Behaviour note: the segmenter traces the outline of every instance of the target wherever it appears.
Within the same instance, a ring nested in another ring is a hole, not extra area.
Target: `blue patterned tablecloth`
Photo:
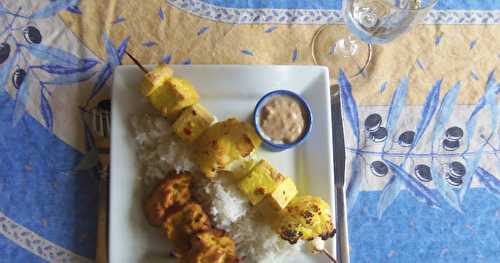
[[[342,24],[341,0],[313,0],[306,1],[290,0],[154,0],[139,4],[134,1],[64,0],[0,0],[0,262],[92,262],[95,258],[98,179],[98,165],[93,137],[82,117],[108,94],[113,69],[121,63],[125,49],[133,50],[146,63],[242,63],[311,64],[309,42],[318,25],[326,23]],[[426,26],[407,38],[384,47],[369,76],[353,82],[340,78],[348,155],[349,186],[348,191],[351,262],[500,262],[500,125],[498,112],[500,84],[496,72],[500,56],[500,0],[441,0],[423,22]],[[384,64],[383,59],[397,61],[404,52],[404,61]],[[415,51],[419,45],[427,47]]]

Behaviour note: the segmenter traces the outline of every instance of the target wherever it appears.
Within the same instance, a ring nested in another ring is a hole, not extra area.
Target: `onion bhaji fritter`
[[[190,236],[199,232],[209,230],[211,227],[210,221],[208,216],[199,204],[193,202],[189,202],[184,206],[171,213],[168,214],[162,226],[168,238],[173,241],[176,248],[179,252],[186,251],[190,246]]]
[[[179,207],[187,203],[191,197],[190,186],[192,178],[191,173],[187,172],[182,172],[178,174],[172,174],[158,184],[147,199],[144,206],[145,214],[150,224],[154,226],[160,226],[165,220],[167,216],[168,210],[177,207]]]
[[[181,262],[186,263],[236,263],[240,262],[239,258],[236,255],[236,249],[235,242],[230,237],[226,235],[224,231],[212,229],[204,232],[200,232],[193,236],[191,240],[192,247],[182,258]]]

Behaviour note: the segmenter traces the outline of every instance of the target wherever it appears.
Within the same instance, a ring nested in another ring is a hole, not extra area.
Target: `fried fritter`
[[[261,141],[253,128],[250,124],[240,121],[234,118],[230,118],[222,122],[217,123],[209,127],[198,139],[195,143],[196,148],[195,157],[197,163],[206,177],[211,178],[215,177],[218,171],[223,169],[231,162],[248,156],[261,145]]]
[[[235,263],[239,262],[239,259],[236,255],[236,249],[235,242],[221,230],[208,230],[210,231],[201,232],[193,236],[191,240],[192,248],[182,257],[182,262],[187,263]]]
[[[191,173],[187,172],[182,172],[182,173],[169,176],[158,184],[145,202],[144,208],[145,214],[150,224],[154,226],[160,226],[164,221],[167,215],[167,210],[175,207],[179,207],[187,203],[191,197],[190,186],[192,178]]]
[[[280,236],[292,244],[296,243],[299,239],[306,240],[312,240],[316,237],[321,237],[321,239],[325,240],[334,236],[335,232],[334,226],[332,220],[331,213],[329,205],[325,201],[318,197],[308,196],[301,196],[293,199],[283,211],[280,214],[279,222],[277,222],[277,230]]]
[[[189,202],[184,206],[173,212],[168,214],[163,224],[164,229],[168,238],[174,242],[174,244],[179,251],[184,251],[190,248],[190,236],[199,232],[209,230],[211,226],[209,218],[200,205],[193,202]]]

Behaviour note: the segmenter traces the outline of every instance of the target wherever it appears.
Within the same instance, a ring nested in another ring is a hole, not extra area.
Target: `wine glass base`
[[[356,39],[352,35],[344,25],[324,25],[316,32],[312,39],[311,48],[314,64],[327,66],[330,72],[330,77],[333,82],[337,80],[339,71],[342,69],[350,80],[365,75],[371,60],[373,51],[372,49],[372,45]]]

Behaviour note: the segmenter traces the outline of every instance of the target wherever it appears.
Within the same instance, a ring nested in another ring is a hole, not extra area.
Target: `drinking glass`
[[[347,27],[342,27],[330,25],[324,25],[315,34],[312,41],[312,53],[315,64],[327,66],[330,70],[331,75],[334,79],[341,68],[350,79],[361,75],[365,73],[373,55],[373,49],[372,44],[382,44],[393,40],[409,30],[414,24],[423,19],[436,3],[439,0],[343,0],[343,14]]]

